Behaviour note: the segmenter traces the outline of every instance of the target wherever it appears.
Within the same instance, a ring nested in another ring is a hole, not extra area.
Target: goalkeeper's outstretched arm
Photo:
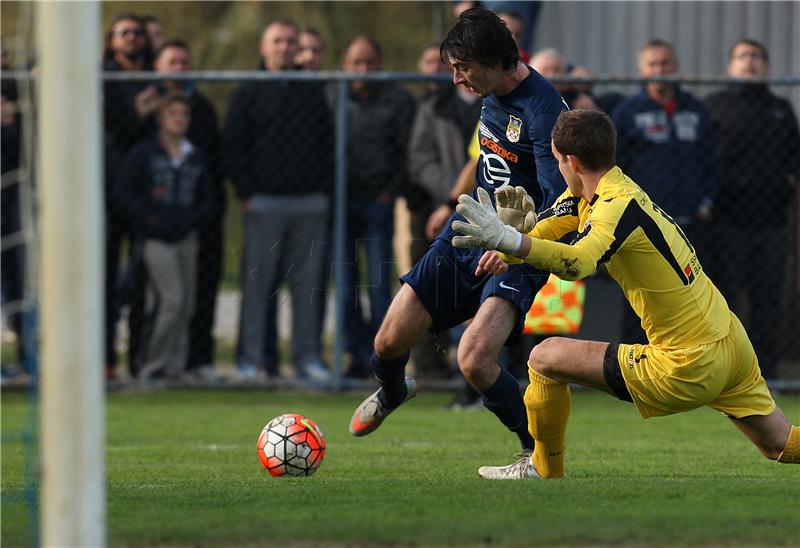
[[[508,257],[514,257],[543,270],[551,272],[565,280],[581,279],[592,274],[614,241],[614,229],[620,214],[618,210],[622,200],[597,205],[591,222],[587,222],[571,243],[567,244],[536,237],[536,229],[529,235],[523,235],[501,221],[492,207],[488,194],[482,189],[478,189],[478,202],[468,196],[460,196],[458,210],[468,222],[454,221],[452,228],[463,235],[453,237],[452,244],[456,247],[481,247],[502,252]],[[517,262],[507,257],[505,262]]]
[[[551,272],[560,278],[569,281],[582,279],[592,274],[596,269],[599,259],[582,246],[572,245],[535,238],[526,235],[522,237],[519,251],[514,256],[542,270]]]

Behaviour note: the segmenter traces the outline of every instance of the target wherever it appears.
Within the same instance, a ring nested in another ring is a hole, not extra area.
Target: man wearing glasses
[[[105,268],[105,310],[106,316],[105,335],[106,377],[110,379],[116,378],[115,328],[122,304],[117,286],[122,240],[130,238],[131,220],[127,218],[121,205],[114,199],[111,191],[120,165],[132,146],[143,138],[147,131],[145,111],[151,102],[158,100],[158,94],[154,87],[143,81],[106,81],[104,86],[105,170],[106,251]],[[152,71],[153,56],[146,34],[144,22],[138,15],[127,13],[115,17],[106,36],[102,65],[104,71]],[[143,308],[136,303],[144,300],[133,295],[131,305],[129,363],[134,364],[139,345]]]

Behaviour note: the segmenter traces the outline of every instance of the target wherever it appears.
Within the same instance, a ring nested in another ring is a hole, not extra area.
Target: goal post
[[[104,387],[102,343],[103,295],[102,150],[100,110],[102,103],[98,54],[100,50],[100,2],[37,2],[39,68],[37,111],[39,212],[41,229],[40,286],[41,369],[40,374],[41,538],[43,546],[100,546],[105,544]]]

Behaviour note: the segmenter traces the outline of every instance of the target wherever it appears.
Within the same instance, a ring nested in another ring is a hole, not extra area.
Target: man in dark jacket
[[[640,92],[624,101],[614,110],[613,117],[618,134],[617,164],[642,186],[651,197],[686,230],[698,220],[707,218],[717,190],[718,182],[716,146],[708,113],[702,103],[673,83],[653,82],[644,85]],[[641,50],[639,56],[639,70],[642,77],[666,76],[677,73],[678,65],[671,46],[662,40],[650,40]]]
[[[772,94],[766,84],[747,83],[748,78],[769,76],[769,57],[765,45],[745,38],[731,48],[727,71],[729,76],[743,79],[741,84],[734,85],[709,96],[706,101],[719,143],[721,159],[721,190],[715,202],[712,230],[714,237],[714,252],[707,263],[708,270],[733,310],[743,317],[758,357],[763,376],[769,380],[775,377],[779,348],[782,301],[787,264],[791,206],[800,169],[800,137],[797,119],[789,102]]]
[[[272,374],[277,374],[277,356],[265,354],[265,334],[274,331],[276,306],[269,304],[279,299],[279,286],[285,279],[292,293],[292,353],[297,375],[324,382],[330,375],[321,362],[321,307],[317,301],[321,296],[323,266],[327,251],[324,246],[327,236],[329,203],[333,166],[332,122],[321,86],[315,82],[269,81],[245,83],[233,93],[226,121],[224,135],[228,171],[243,207],[245,227],[242,279],[242,301],[238,356],[240,377],[246,381],[254,381],[262,367]],[[275,73],[294,70],[293,59],[297,51],[299,29],[292,21],[281,20],[269,24],[262,35],[261,48],[264,69]],[[311,218],[316,222],[299,222]]]
[[[673,83],[650,82],[645,84],[639,93],[623,101],[617,106],[612,115],[618,134],[617,165],[641,186],[656,203],[679,224],[697,249],[697,254],[701,261],[706,257],[703,243],[707,237],[705,228],[709,219],[718,185],[718,163],[716,146],[709,116],[702,103]],[[678,63],[671,45],[663,40],[654,39],[647,42],[639,52],[639,72],[642,77],[655,77],[677,74]],[[645,341],[644,332],[639,325],[639,320],[632,310],[627,310],[623,328],[623,339],[641,342]]]
[[[128,240],[130,250],[134,249],[130,241],[131,219],[126,217],[124,205],[117,200],[112,191],[112,183],[117,177],[121,164],[133,146],[148,135],[148,110],[157,106],[157,93],[143,81],[106,81],[103,86],[104,104],[105,174],[106,245],[105,252],[105,361],[107,378],[116,378],[116,323],[119,318],[125,292],[120,285],[120,261],[124,240]],[[134,13],[123,13],[115,18],[106,36],[102,62],[103,71],[152,71],[152,51],[146,33],[144,20]],[[143,300],[134,290],[128,297],[130,303],[129,326],[130,330],[129,347],[129,366],[134,373],[139,361],[138,352],[141,336]],[[131,272],[140,273],[135,260],[129,263]]]
[[[211,222],[214,216],[215,200],[213,178],[199,150],[186,138],[190,117],[190,101],[181,91],[173,91],[163,99],[158,112],[158,135],[137,145],[125,160],[117,180],[118,191],[134,224],[135,235],[142,240],[143,257],[148,273],[148,307],[152,315],[152,329],[146,345],[144,364],[137,376],[144,380],[160,372],[171,378],[179,378],[185,368],[188,345],[189,327],[194,308],[197,263],[198,233]]]
[[[372,349],[373,339],[391,301],[393,278],[392,267],[394,263],[392,246],[395,198],[407,184],[407,147],[415,106],[412,95],[396,84],[364,80],[351,82],[348,100],[348,202],[347,277],[343,280],[346,290],[345,306],[347,311],[346,346],[352,360],[348,375],[359,377],[369,375],[368,359]],[[366,73],[382,70],[382,51],[378,42],[370,36],[356,36],[346,46],[341,63],[344,71]],[[357,292],[363,286],[359,280],[358,242],[364,244],[367,258],[366,270],[370,307],[369,319],[364,318]]]

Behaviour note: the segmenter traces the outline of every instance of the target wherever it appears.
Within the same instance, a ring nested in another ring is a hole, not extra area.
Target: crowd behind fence
[[[106,261],[105,313],[106,373],[109,378],[221,381],[214,366],[235,362],[238,383],[286,377],[330,387],[369,377],[367,364],[372,338],[402,274],[431,241],[425,226],[436,210],[447,205],[455,166],[443,169],[432,117],[443,116],[454,139],[471,140],[481,101],[452,102],[456,92],[447,75],[429,76],[408,73],[258,72],[190,72],[156,77],[148,72],[108,72],[104,73]],[[618,128],[618,164],[679,223],[695,247],[703,267],[745,323],[768,378],[796,378],[800,350],[796,335],[800,323],[798,185],[800,146],[795,115],[789,103],[779,99],[782,90],[800,85],[800,78],[762,79],[744,83],[723,78],[657,78],[649,82],[680,83],[674,116],[658,115],[643,105],[640,77],[553,78],[565,97],[584,94],[608,111]],[[21,168],[17,122],[3,120],[3,303],[21,300],[25,260],[19,238],[20,182],[6,175]],[[642,336],[636,318],[600,270],[587,285],[587,311],[578,337],[637,340]],[[419,373],[448,380],[457,368],[446,352],[458,335],[428,342],[433,352],[417,357]],[[509,366],[524,367],[526,349],[513,349],[505,356]],[[11,329],[21,334],[20,315],[6,305]],[[291,308],[289,331],[278,323]]]

